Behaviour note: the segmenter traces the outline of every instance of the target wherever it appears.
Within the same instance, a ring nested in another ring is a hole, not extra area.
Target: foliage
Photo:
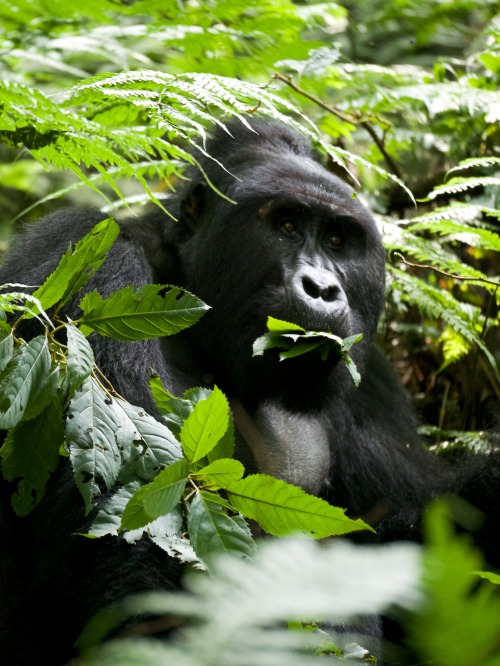
[[[157,380],[152,380],[160,414],[166,407],[166,418],[171,430],[138,408],[129,404],[101,382],[86,335],[93,332],[129,342],[171,335],[196,323],[208,308],[198,298],[174,286],[165,291],[165,285],[148,285],[135,292],[127,286],[103,300],[97,292],[88,292],[80,301],[81,319],[66,323],[60,311],[63,305],[81,289],[102,262],[117,233],[117,224],[110,218],[98,224],[64,256],[56,269],[27,301],[19,292],[2,296],[11,311],[22,313],[11,325],[3,321],[0,427],[9,431],[0,453],[4,478],[19,484],[12,503],[18,515],[26,515],[42,498],[49,477],[58,464],[60,450],[69,458],[88,513],[94,509],[103,484],[108,491],[115,490],[98,513],[91,535],[96,537],[126,531],[130,541],[153,533],[157,543],[183,560],[196,561],[204,568],[203,560],[214,552],[236,550],[251,556],[254,547],[250,529],[239,513],[254,520],[268,533],[280,536],[301,532],[319,539],[369,527],[360,520],[347,519],[343,511],[283,481],[257,473],[243,478],[244,466],[232,458],[234,443],[228,402],[220,390],[191,389],[181,400],[168,394]],[[24,319],[43,313],[45,332],[26,343],[15,334]],[[53,306],[52,321],[44,311]],[[60,342],[63,329],[66,333],[67,344]],[[172,412],[181,418],[171,419]],[[223,490],[227,499],[217,493]]]
[[[307,331],[298,325],[268,317],[267,324],[268,332],[255,341],[253,347],[253,356],[259,356],[269,349],[281,348],[285,351],[279,353],[280,360],[292,358],[317,350],[323,360],[327,359],[330,354],[338,356],[345,362],[348,369],[356,386],[360,383],[361,377],[354,362],[348,353],[354,344],[362,339],[362,334],[354,335],[344,339],[327,332]]]
[[[382,613],[397,619],[404,610],[409,630],[405,640],[414,646],[419,663],[432,663],[438,666],[464,666],[475,663],[493,666],[499,663],[498,638],[500,626],[498,575],[475,570],[482,565],[480,554],[469,545],[466,538],[455,536],[444,505],[435,505],[428,514],[427,527],[429,546],[423,553],[414,544],[389,545],[383,549],[335,542],[319,548],[310,542],[290,541],[260,544],[257,561],[232,558],[216,559],[211,577],[190,576],[186,578],[187,592],[177,594],[156,594],[130,599],[94,617],[81,638],[82,664],[129,664],[144,666],[163,660],[194,666],[203,666],[215,663],[237,665],[258,664],[316,664],[318,652],[332,663],[377,663],[365,647],[371,643],[367,635],[361,647],[348,642],[350,636],[335,628],[340,620],[355,623],[362,613]],[[145,613],[153,617],[145,637],[131,641],[125,637],[99,646],[104,637],[126,617]],[[164,644],[151,640],[158,625],[157,615],[174,615],[189,619],[189,625]],[[286,626],[300,627],[305,618],[314,618],[303,631],[287,631]],[[362,623],[357,636],[364,635]]]
[[[386,315],[380,329],[381,344],[408,386],[427,425],[423,431],[438,449],[462,446],[475,450],[485,445],[480,431],[496,423],[500,393],[498,371],[500,282],[498,225],[500,29],[498,0],[363,0],[304,4],[281,1],[189,0],[88,1],[82,5],[55,0],[5,0],[0,7],[0,169],[0,243],[9,237],[13,220],[46,211],[56,199],[111,209],[152,201],[159,206],[182,177],[185,164],[196,165],[209,130],[234,115],[244,123],[255,114],[278,118],[311,137],[326,156],[329,168],[353,182],[377,216],[389,253]],[[300,514],[308,501],[281,482],[257,475],[243,480],[241,467],[232,458],[232,424],[224,397],[196,390],[178,398],[166,393],[157,378],[150,383],[165,426],[115,395],[97,370],[86,335],[92,330],[124,340],[171,334],[196,321],[207,307],[189,293],[153,284],[138,291],[126,288],[105,299],[90,293],[81,303],[84,314],[78,322],[62,321],[61,310],[101,264],[118,230],[109,219],[67,253],[53,275],[35,292],[22,285],[8,285],[0,297],[0,332],[0,427],[9,431],[1,450],[3,475],[18,484],[13,501],[17,513],[26,514],[38,503],[62,453],[69,458],[89,512],[103,487],[115,490],[94,520],[91,537],[120,533],[132,543],[145,534],[170,554],[205,567],[212,551],[235,551],[254,557],[254,545],[240,510],[255,518],[261,497],[272,500],[274,533],[319,529]],[[255,585],[259,598],[268,590],[268,604],[252,605],[253,590],[239,588],[256,573],[249,562],[215,565],[216,579],[191,582],[195,598],[138,600],[149,612],[175,610],[201,623],[168,646],[145,641],[111,643],[89,663],[152,663],[167,658],[183,663],[248,663],[306,663],[309,657],[292,649],[320,636],[269,629],[269,623],[292,618],[344,619],[352,613],[346,599],[358,599],[357,611],[370,612],[376,576],[360,573],[380,561],[383,584],[399,572],[409,595],[416,581],[413,551],[402,551],[396,564],[382,553],[359,553],[357,593],[346,581],[348,595],[337,594],[333,615],[328,584],[341,586],[358,551],[328,561],[328,574],[321,575],[322,558],[310,544],[271,546],[268,571]],[[431,547],[425,558],[424,606],[414,608],[411,638],[420,656],[437,664],[499,663],[493,652],[498,613],[489,572],[476,590],[471,581],[478,559],[462,541],[452,541],[447,526],[435,517]],[[315,505],[313,518],[332,534],[355,528],[340,511],[321,519],[324,505]],[[25,344],[16,333],[24,318],[38,317],[45,333]],[[306,596],[290,584],[308,575]],[[391,585],[381,604],[402,600]],[[310,336],[296,330],[292,353]],[[271,333],[289,350],[289,331]]]
[[[369,656],[367,650],[350,643],[351,639],[327,624],[323,629],[319,623],[334,623],[349,617],[355,626],[359,613],[379,613],[396,604],[400,608],[412,608],[422,599],[419,588],[420,552],[414,544],[392,545],[382,551],[373,547],[358,548],[349,543],[333,542],[319,546],[309,541],[287,540],[261,543],[257,555],[257,561],[235,557],[216,558],[211,576],[189,575],[186,579],[187,592],[176,594],[153,594],[130,599],[100,614],[89,624],[80,641],[84,664],[146,664],[175,662],[188,666],[269,664],[305,666],[319,662],[314,652],[330,650],[337,644],[359,662]],[[162,644],[147,638],[137,641],[117,640],[94,652],[101,641],[120,621],[131,615],[145,614],[154,617],[149,630],[154,634],[156,616],[173,614],[182,627],[186,618],[190,621],[173,639]],[[317,629],[313,631],[286,630],[288,622],[295,628],[298,622],[314,618]],[[337,662],[337,657],[324,655],[327,660]],[[340,657],[342,663],[352,663],[350,659]]]

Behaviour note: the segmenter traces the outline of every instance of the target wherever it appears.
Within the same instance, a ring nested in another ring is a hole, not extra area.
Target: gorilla
[[[168,390],[177,396],[193,386],[219,386],[231,401],[237,433],[237,455],[249,471],[259,470],[294,483],[374,525],[378,541],[420,540],[422,511],[431,498],[448,493],[460,494],[485,514],[475,537],[492,565],[500,565],[499,509],[500,465],[496,454],[475,457],[450,465],[425,452],[417,435],[417,419],[402,386],[375,345],[377,325],[384,303],[384,248],[372,216],[347,185],[320,164],[307,139],[284,124],[253,119],[250,128],[239,122],[228,123],[227,132],[219,128],[207,145],[200,169],[192,168],[167,205],[174,221],[157,207],[142,217],[121,220],[119,236],[105,261],[85,289],[97,289],[103,297],[126,285],[173,284],[186,288],[212,307],[198,324],[169,339],[129,343],[91,335],[97,364],[122,397],[156,415],[148,384],[151,369],[158,373]],[[67,662],[82,626],[97,609],[132,592],[178,587],[183,567],[148,541],[132,547],[114,536],[91,541],[74,535],[87,530],[89,521],[64,460],[39,506],[23,521],[12,515],[5,482],[0,517],[2,523],[0,647],[5,664],[24,666],[32,663],[54,666]],[[106,216],[94,210],[64,209],[31,226],[17,237],[0,270],[0,283],[41,284],[67,249]],[[280,363],[275,349],[253,358],[252,343],[265,332],[268,315],[317,331],[327,331],[342,337],[363,333],[363,340],[352,347],[352,355],[363,379],[356,389],[344,363],[333,357],[325,361],[313,353]],[[25,337],[36,335],[37,320],[31,320],[23,331]],[[81,293],[65,314],[76,320]]]

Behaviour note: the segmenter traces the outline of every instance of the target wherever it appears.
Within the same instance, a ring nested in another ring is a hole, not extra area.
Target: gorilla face
[[[267,151],[262,142],[253,150],[247,147],[238,160],[238,145],[227,166],[232,175],[211,173],[210,179],[233,203],[227,201],[199,182],[192,186],[181,206],[193,232],[180,248],[184,286],[207,302],[213,308],[199,324],[185,333],[205,372],[215,375],[220,386],[230,393],[255,392],[257,385],[260,396],[268,385],[274,396],[278,390],[286,392],[291,384],[306,392],[332,374],[334,361],[327,363],[310,356],[279,363],[277,354],[267,351],[264,357],[252,358],[252,344],[266,329],[268,315],[298,324],[306,329],[331,332],[341,337],[363,332],[364,342],[355,346],[355,362],[362,363],[363,350],[373,338],[384,299],[384,252],[373,220],[348,187],[306,154],[297,154],[286,145]]]

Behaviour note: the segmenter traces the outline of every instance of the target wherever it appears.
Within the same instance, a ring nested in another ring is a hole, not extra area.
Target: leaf
[[[48,348],[48,343],[45,336],[37,336],[28,343],[21,346],[16,352],[0,376],[0,428],[9,429],[21,421],[26,411],[31,405],[31,401],[42,391],[48,380],[51,360]]]
[[[198,471],[191,473],[191,476],[196,479],[205,487],[214,490],[225,488],[232,483],[241,479],[244,473],[244,467],[239,461],[232,459],[222,458],[216,460]]]
[[[117,536],[119,531],[122,514],[128,502],[141,486],[140,481],[133,481],[119,489],[106,503],[103,508],[99,511],[90,528],[89,532],[89,536],[99,538],[103,536],[110,535]]]
[[[300,488],[273,477],[261,474],[255,474],[230,485],[227,489],[228,498],[232,506],[246,517],[255,520],[266,532],[275,536],[285,536],[298,533],[306,534],[318,539],[365,529],[372,529],[359,519],[353,520],[346,517],[343,509],[332,506],[322,499],[309,495]]]
[[[22,422],[9,432],[0,453],[2,460],[2,471],[6,481],[12,481],[20,477],[18,488],[12,499],[13,506],[17,514],[22,516],[26,515],[39,503],[45,492],[45,487],[51,473],[55,471],[59,461],[59,450],[64,438],[64,430],[62,410],[58,400],[53,400],[38,416],[29,421]]]
[[[109,218],[100,222],[76,244],[74,250],[70,247],[64,255],[56,269],[33,294],[39,300],[45,310],[58,302],[65,303],[80,290],[105,260],[106,255],[119,233],[118,224]]]
[[[188,399],[178,398],[169,393],[164,387],[159,377],[152,377],[149,381],[149,385],[158,411],[165,421],[167,425],[174,435],[179,439],[182,425],[187,417],[193,409],[193,405]]]
[[[80,321],[82,332],[93,330],[104,336],[108,336],[124,341],[144,340],[164,336],[172,335],[196,323],[209,308],[197,298],[188,292],[176,287],[170,287],[163,296],[166,287],[159,285],[144,285],[134,294],[133,287],[129,286],[119,290],[103,300],[97,292],[88,293],[79,304],[84,313]]]
[[[183,459],[175,462],[158,474],[154,481],[144,486],[137,491],[128,502],[122,515],[120,529],[136,529],[144,526],[153,520],[172,511],[179,501],[183,493],[188,477],[189,463]]]
[[[307,331],[298,325],[276,319],[268,316],[267,325],[269,332],[256,339],[253,345],[253,356],[260,356],[269,349],[280,348],[285,349],[279,354],[280,360],[290,359],[316,350],[320,350],[322,360],[326,360],[331,353],[338,355],[344,360],[356,386],[360,384],[361,378],[353,360],[347,355],[354,344],[362,339],[363,335],[359,334],[343,339],[329,332]]]
[[[500,659],[498,648],[498,639],[500,635],[500,599],[497,588],[489,582],[478,580],[475,574],[482,564],[482,555],[477,549],[473,548],[468,539],[454,534],[445,505],[441,502],[431,506],[426,513],[426,531],[428,545],[423,558],[423,582],[425,597],[409,625],[409,636],[424,663],[429,661],[444,666],[468,666],[475,663],[484,666],[498,666]]]
[[[207,499],[207,496],[196,493],[189,506],[188,521],[188,529],[190,541],[198,556],[203,559],[222,552],[227,553],[235,551],[250,557],[255,556],[255,545],[248,526],[244,519],[239,516],[228,516],[220,505]]]
[[[500,585],[500,575],[489,571],[478,571],[474,572],[477,576],[494,584],[495,585]]]
[[[68,379],[71,387],[75,390],[79,388],[84,380],[91,374],[94,364],[94,357],[92,349],[86,338],[76,326],[69,324],[66,326],[68,351],[67,356],[67,369]]]
[[[71,400],[67,411],[66,432],[66,440],[77,484],[85,500],[87,512],[91,510],[95,499],[101,492],[98,480],[102,480],[108,490],[117,479],[122,460],[120,446],[140,437],[134,427],[115,406],[115,402],[109,398],[93,377],[89,377]]]
[[[13,335],[11,331],[7,331],[2,328],[0,332],[0,373],[3,371],[12,357],[14,349]]]
[[[181,447],[171,430],[140,408],[120,399],[113,400],[115,409],[120,412],[120,417],[126,421],[135,434],[133,440],[123,440],[120,445],[124,466],[120,476],[128,480],[127,475],[137,476],[147,481],[152,480],[162,468],[170,465],[174,462],[183,458]]]
[[[229,423],[229,405],[223,393],[215,386],[208,398],[197,403],[193,411],[186,419],[181,429],[181,444],[185,455],[190,462],[196,462],[208,454],[219,442],[227,430]]]

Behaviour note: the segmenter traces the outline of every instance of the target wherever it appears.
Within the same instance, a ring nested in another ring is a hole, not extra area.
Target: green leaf
[[[244,473],[244,467],[239,461],[232,459],[222,458],[216,460],[198,471],[191,473],[191,476],[196,479],[205,487],[214,490],[225,488],[232,483],[241,479]]]
[[[133,287],[129,286],[120,290],[103,300],[97,292],[91,292],[82,299],[80,306],[85,315],[81,318],[81,329],[85,333],[92,329],[103,335],[126,341],[142,340],[172,335],[196,323],[209,308],[197,298],[188,292],[176,287],[171,287],[163,294],[167,287],[159,285],[144,285],[134,294]]]
[[[489,571],[478,571],[474,572],[477,576],[492,583],[496,585],[500,585],[500,575]]]
[[[430,507],[426,514],[426,532],[428,544],[423,556],[423,584],[425,596],[409,626],[411,642],[417,647],[422,663],[432,662],[441,666],[468,666],[475,663],[484,666],[498,666],[500,659],[498,644],[500,633],[500,599],[497,588],[489,582],[478,580],[475,574],[481,567],[483,558],[480,552],[471,545],[468,539],[454,534],[445,504],[441,502]]]
[[[69,324],[66,326],[68,351],[67,358],[67,369],[68,379],[71,387],[75,390],[79,388],[84,380],[91,374],[94,364],[94,357],[92,349],[86,338],[76,326]]]
[[[0,372],[2,372],[5,368],[12,357],[14,349],[14,345],[13,336],[11,330],[7,331],[2,328],[0,331]]]
[[[126,506],[133,495],[140,489],[141,485],[138,481],[133,481],[119,489],[106,503],[103,508],[99,511],[89,530],[89,536],[100,538],[101,536],[112,535],[117,536],[119,531],[121,521],[121,517]]]
[[[266,350],[278,348],[285,349],[279,354],[280,360],[291,359],[318,349],[324,361],[332,353],[341,357],[344,361],[356,386],[360,384],[361,378],[354,362],[348,354],[354,344],[362,339],[363,334],[357,334],[344,339],[328,332],[307,331],[298,325],[276,319],[268,316],[267,325],[269,332],[255,340],[253,344],[253,356],[262,356]]]
[[[28,343],[21,346],[16,352],[0,376],[0,428],[9,429],[21,421],[25,413],[32,403],[33,398],[37,396],[46,384],[48,380],[51,361],[46,336],[39,336],[34,338]]]
[[[169,393],[164,387],[159,377],[152,377],[149,381],[150,388],[158,411],[164,419],[167,425],[174,435],[179,438],[182,425],[187,417],[193,409],[191,401],[182,398],[178,398]]]
[[[37,416],[53,401],[57,399],[57,395],[60,385],[60,367],[54,364],[47,378],[46,382],[38,385],[38,388],[34,387],[33,393],[30,399],[22,420],[28,420]]]
[[[165,469],[150,483],[139,489],[132,497],[123,512],[120,529],[136,529],[144,526],[153,520],[170,512],[178,503],[183,493],[188,477],[189,463],[183,459],[177,461]]]
[[[95,498],[100,494],[99,479],[103,480],[109,490],[118,477],[122,460],[120,446],[140,437],[132,425],[115,406],[115,401],[110,399],[92,376],[84,380],[82,386],[72,399],[67,410],[66,433],[66,442],[68,446],[77,484],[84,498],[88,512],[92,509]]]
[[[302,489],[267,475],[255,474],[230,485],[227,489],[228,498],[233,507],[246,517],[255,520],[266,532],[275,536],[284,536],[299,533],[307,534],[317,539],[371,528],[359,519],[353,520],[346,517],[343,509],[332,506],[322,499],[309,495]]]
[[[198,556],[202,559],[222,552],[227,553],[235,551],[250,557],[255,556],[255,545],[246,521],[239,516],[228,516],[220,505],[207,499],[207,495],[196,494],[189,506],[188,521],[188,529],[190,541]]]
[[[100,222],[76,244],[74,251],[70,246],[56,269],[34,293],[35,297],[39,299],[44,309],[47,309],[56,303],[64,304],[79,291],[105,260],[106,255],[119,233],[119,226],[110,218],[109,218]]]
[[[185,455],[190,462],[196,462],[208,454],[218,443],[228,429],[229,421],[229,406],[224,394],[215,386],[208,398],[197,403],[193,411],[185,421],[181,429],[181,444]]]
[[[133,433],[133,438],[126,437],[119,442],[123,461],[123,468],[120,474],[120,480],[130,481],[129,476],[136,477],[149,481],[153,479],[161,469],[170,465],[174,462],[183,458],[181,447],[179,443],[168,427],[158,421],[141,408],[119,399],[113,400],[114,408],[127,425],[126,433],[131,429]]]
[[[59,401],[54,400],[36,417],[29,421],[22,422],[8,433],[4,445],[0,451],[3,475],[8,482],[20,478],[18,489],[12,499],[13,506],[17,514],[23,516],[30,512],[39,502],[43,496],[49,476],[56,469],[59,459],[59,450],[64,438],[64,430],[62,410]]]

